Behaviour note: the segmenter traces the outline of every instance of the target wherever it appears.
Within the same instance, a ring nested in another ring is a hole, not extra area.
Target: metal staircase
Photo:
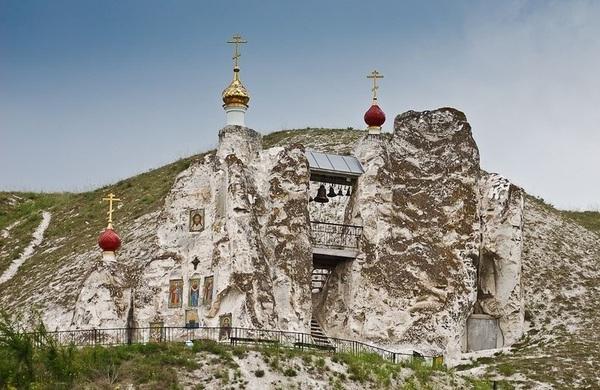
[[[317,321],[314,317],[311,321],[311,335],[313,339],[314,344],[324,349],[328,349],[333,348],[330,341],[326,335]]]
[[[312,272],[311,285],[311,289],[312,293],[318,293],[322,291],[329,277],[332,272],[333,268],[320,266],[321,267],[315,267]]]

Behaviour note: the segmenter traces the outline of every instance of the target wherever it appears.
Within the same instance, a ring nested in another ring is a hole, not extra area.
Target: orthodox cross
[[[191,263],[193,264],[194,268],[194,270],[196,270],[198,265],[200,262],[198,259],[198,257],[195,257]]]
[[[377,99],[377,89],[379,89],[379,87],[377,84],[377,79],[382,79],[384,76],[380,74],[377,70],[375,70],[370,73],[372,74],[365,76],[369,79],[373,79],[373,88],[371,89],[373,93],[373,100]]]
[[[236,45],[234,47],[234,54],[232,58],[234,61],[234,67],[238,69],[238,61],[240,57],[239,45],[247,43],[247,41],[242,38],[240,34],[235,34],[230,41],[227,41],[227,43]]]
[[[110,193],[107,198],[102,198],[103,201],[108,201],[109,205],[109,209],[107,213],[108,217],[108,228],[112,228],[112,215],[114,211],[113,204],[113,202],[120,202],[121,200],[115,197],[114,193]]]

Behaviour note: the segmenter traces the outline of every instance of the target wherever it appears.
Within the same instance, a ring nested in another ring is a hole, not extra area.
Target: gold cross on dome
[[[114,193],[110,193],[107,198],[102,198],[103,201],[108,201],[109,205],[109,209],[107,213],[108,217],[108,228],[112,228],[112,215],[114,211],[113,206],[113,202],[120,202],[121,200],[115,197]]]
[[[373,98],[374,100],[377,99],[377,89],[379,89],[379,87],[377,84],[377,79],[382,79],[384,76],[380,74],[377,70],[373,70],[370,75],[367,75],[366,77],[373,80],[373,88],[372,86]]]
[[[234,54],[232,58],[234,61],[234,67],[238,69],[238,63],[240,56],[239,46],[248,42],[242,38],[240,34],[234,34],[231,40],[227,41],[227,43],[236,45],[234,47]]]

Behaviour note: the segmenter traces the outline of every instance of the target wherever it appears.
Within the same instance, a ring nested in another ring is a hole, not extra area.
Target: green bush
[[[46,330],[42,323],[36,327],[35,332],[29,333],[24,332],[20,319],[12,319],[6,313],[0,312],[0,388],[58,388],[87,387],[92,383],[98,385],[93,387],[110,387],[122,379],[135,385],[146,384],[153,388],[169,388],[178,385],[176,368],[183,367],[189,369],[196,369],[199,365],[194,358],[195,353],[181,344],[139,344],[110,347],[91,347],[77,348],[72,345],[60,345]],[[215,351],[222,351],[211,346]]]
[[[255,376],[261,378],[259,377],[264,377],[265,373],[264,370],[260,369],[261,370],[256,370],[254,373]]]
[[[36,377],[34,349],[34,339],[32,335],[21,331],[23,329],[13,324],[20,322],[18,318],[14,321],[4,312],[0,312],[0,387],[5,388],[12,386],[19,388],[28,388],[35,381]]]
[[[193,352],[197,352],[204,351],[218,356],[226,360],[232,360],[230,352],[227,348],[221,344],[214,341],[208,340],[201,340],[197,341],[194,341],[192,349]]]

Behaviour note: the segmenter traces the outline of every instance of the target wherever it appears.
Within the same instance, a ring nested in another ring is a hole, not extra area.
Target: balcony
[[[358,254],[358,247],[360,238],[362,235],[362,226],[338,224],[325,222],[311,221],[311,239],[313,247],[313,254],[326,262],[328,260],[355,258]]]

